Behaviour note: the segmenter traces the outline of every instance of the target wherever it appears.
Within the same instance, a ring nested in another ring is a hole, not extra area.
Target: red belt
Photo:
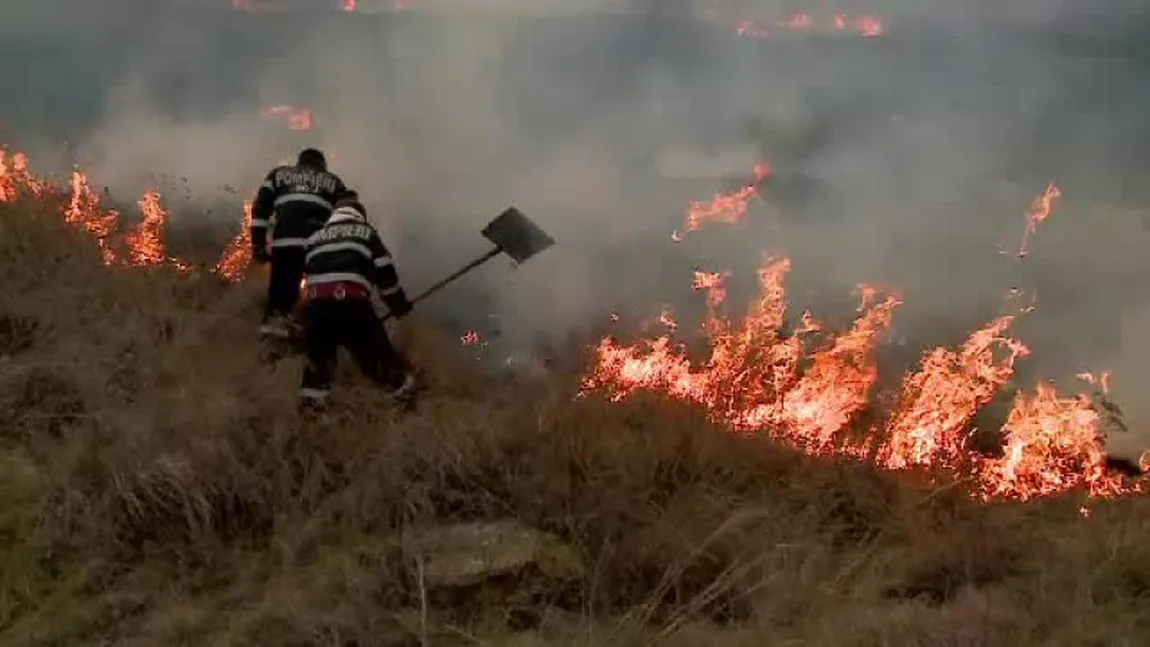
[[[308,285],[308,299],[331,300],[360,299],[368,299],[370,295],[368,289],[357,283],[344,281]]]

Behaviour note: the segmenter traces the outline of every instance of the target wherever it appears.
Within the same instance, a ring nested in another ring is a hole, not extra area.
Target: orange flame
[[[596,347],[597,367],[584,379],[583,390],[608,389],[613,400],[620,400],[639,389],[657,389],[703,405],[715,419],[743,432],[766,431],[780,438],[818,452],[829,450],[838,431],[866,405],[869,392],[878,374],[872,363],[865,361],[877,343],[878,336],[887,328],[898,299],[891,297],[876,305],[865,304],[851,331],[826,343],[810,356],[811,368],[800,372],[807,336],[820,330],[819,324],[805,312],[796,331],[789,336],[781,334],[786,307],[783,279],[790,266],[789,261],[768,259],[760,272],[760,295],[740,321],[734,323],[713,314],[706,327],[711,340],[711,357],[696,370],[683,351],[673,348],[668,335],[638,346],[623,346],[607,338]],[[706,275],[702,282],[715,289],[714,275]],[[716,292],[710,292],[708,300],[716,300]]]
[[[127,249],[127,257],[125,261],[128,265],[138,267],[171,265],[183,271],[191,271],[192,267],[184,261],[167,255],[163,235],[168,219],[168,214],[161,204],[161,196],[156,190],[149,190],[138,203],[144,219],[132,230],[124,236]]]
[[[1089,372],[1083,372],[1076,375],[1077,378],[1089,384],[1097,386],[1101,393],[1105,394],[1109,393],[1110,372],[1103,372],[1097,375]]]
[[[134,228],[121,236],[117,236],[120,215],[116,210],[103,207],[100,196],[90,188],[86,174],[77,169],[71,174],[67,200],[60,208],[65,222],[86,232],[95,242],[105,265],[121,264],[136,267],[170,264],[183,271],[193,271],[192,265],[166,254],[163,234],[168,216],[161,203],[160,195],[155,191],[150,191],[138,202],[143,215],[142,221]],[[28,157],[17,152],[9,165],[5,156],[0,155],[0,194],[6,202],[24,193],[38,199],[47,198],[54,190],[50,183],[35,176],[28,170]],[[127,252],[121,255],[117,250],[122,249]]]
[[[81,227],[92,236],[100,250],[104,263],[109,265],[115,262],[116,255],[112,248],[110,237],[116,228],[119,214],[114,210],[102,210],[98,194],[93,193],[88,185],[86,175],[79,171],[73,171],[71,179],[71,196],[68,204],[64,209],[65,221],[73,225]]]
[[[288,105],[277,105],[263,108],[262,107],[260,115],[265,116],[276,116],[283,117],[291,130],[308,130],[312,129],[313,119],[311,108],[301,107],[296,107]]]
[[[0,149],[0,202],[14,201],[19,197],[21,191],[27,191],[35,197],[41,197],[48,188],[47,184],[30,173],[28,169],[28,157],[22,153],[14,153],[9,161],[5,150]]]
[[[1029,247],[1032,237],[1037,231],[1038,226],[1052,214],[1054,206],[1062,196],[1061,190],[1055,183],[1051,181],[1042,195],[1036,198],[1031,205],[1025,217],[1025,228],[1017,255],[1020,259],[1029,255]]]
[[[164,244],[161,236],[167,215],[160,203],[160,197],[157,191],[151,190],[146,193],[138,203],[144,218],[139,225],[125,237],[128,250],[128,263],[137,266],[157,265],[165,260]]]
[[[241,230],[229,243],[215,266],[213,271],[228,280],[233,281],[239,280],[246,274],[252,263],[251,237],[250,228],[252,217],[252,201],[245,201],[243,207],[244,213],[243,222]]]
[[[723,273],[709,273],[696,270],[694,282],[692,287],[696,290],[706,290],[708,306],[713,311],[726,300],[726,291],[723,282],[727,275]]]
[[[872,355],[879,339],[892,323],[894,310],[902,302],[894,297],[888,297],[873,305],[869,300],[871,291],[864,289],[858,317],[849,331],[833,338],[829,346],[815,353],[798,383],[783,396],[784,427],[792,431],[792,442],[812,453],[825,453],[836,447],[841,451],[849,450],[848,439],[838,439],[839,435],[868,404],[870,393],[878,378],[878,370]]]
[[[772,175],[771,167],[765,163],[759,163],[752,168],[754,181],[730,194],[716,193],[710,202],[692,202],[688,208],[683,231],[672,232],[672,240],[679,242],[684,239],[684,231],[698,231],[705,222],[713,221],[729,223],[737,223],[746,215],[751,200],[758,195],[759,186]]]
[[[1029,352],[1021,342],[1002,336],[1013,322],[1013,317],[1001,317],[972,334],[957,351],[945,348],[936,348],[924,357],[919,370],[903,381],[899,408],[885,430],[885,438],[877,461],[889,469],[932,466],[941,467],[958,467],[963,463],[971,419],[1013,376],[1015,360]],[[995,351],[1005,351],[1005,357],[996,357]]]
[[[973,333],[957,348],[938,347],[925,354],[917,370],[905,377],[894,393],[894,407],[877,422],[860,425],[861,413],[869,407],[879,375],[875,353],[900,301],[894,295],[879,299],[878,289],[863,285],[858,317],[848,332],[830,335],[806,312],[793,332],[783,335],[786,305],[784,278],[791,264],[785,259],[768,259],[760,270],[760,293],[743,318],[733,322],[715,313],[724,298],[721,274],[696,272],[693,286],[707,291],[709,359],[696,365],[668,334],[628,346],[606,337],[595,348],[595,361],[582,381],[581,396],[598,390],[617,402],[640,390],[652,390],[701,405],[712,419],[740,433],[764,433],[808,453],[871,461],[889,470],[922,468],[965,475],[974,481],[974,495],[985,501],[1024,500],[1078,489],[1095,498],[1142,492],[1142,483],[1106,471],[1104,439],[1095,402],[1088,396],[1060,397],[1051,385],[1041,383],[1033,395],[1019,394],[1001,431],[1004,445],[1002,457],[979,456],[970,445],[975,415],[1011,382],[1017,361],[1031,352],[1022,342],[1007,335],[1014,317],[999,317]],[[1027,232],[1049,216],[1059,192],[1052,183],[1030,210]],[[1109,376],[1080,375],[1105,393]]]
[[[887,30],[883,21],[879,16],[869,14],[853,17],[846,14],[837,14],[827,19],[819,19],[811,14],[799,13],[785,16],[780,19],[766,22],[750,18],[744,18],[736,23],[736,32],[740,35],[757,38],[768,38],[777,30],[810,32],[817,31],[849,31],[871,38],[884,35]]]
[[[1099,427],[1100,417],[1087,396],[1060,397],[1050,384],[1039,384],[1034,395],[1018,395],[1004,427],[1005,444],[1003,457],[989,460],[979,466],[979,480],[984,498],[1028,500],[1043,495],[1082,487],[1093,496],[1107,497],[1141,489],[1137,484],[1132,488],[1119,477],[1105,472],[1106,459]]]

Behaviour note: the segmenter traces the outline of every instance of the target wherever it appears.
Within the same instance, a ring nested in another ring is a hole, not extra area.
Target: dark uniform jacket
[[[377,231],[354,207],[340,207],[334,211],[324,226],[306,239],[306,275],[309,287],[337,283],[351,283],[363,287],[370,293],[376,292],[393,312],[402,310],[408,299],[399,283],[399,278],[391,255]]]
[[[252,206],[251,237],[253,249],[259,252],[267,247],[267,234],[271,223],[272,248],[289,247],[302,248],[307,238],[322,226],[332,212],[335,200],[347,191],[345,184],[338,176],[327,171],[314,168],[284,165],[274,168],[267,175],[257,194]]]

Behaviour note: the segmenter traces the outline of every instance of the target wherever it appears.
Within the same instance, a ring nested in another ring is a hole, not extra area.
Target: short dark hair
[[[308,167],[326,170],[326,157],[320,150],[313,148],[308,148],[301,151],[298,156],[297,163],[300,166]]]

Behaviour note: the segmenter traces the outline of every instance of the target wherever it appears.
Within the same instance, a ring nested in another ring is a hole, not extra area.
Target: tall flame
[[[246,201],[243,206],[243,224],[241,230],[228,244],[216,265],[214,271],[225,278],[233,281],[241,279],[252,264],[251,238],[250,229],[252,217],[252,201]]]
[[[706,291],[710,356],[696,364],[669,334],[627,345],[605,337],[595,348],[595,362],[583,380],[581,395],[598,390],[617,402],[640,390],[653,390],[701,405],[712,419],[740,433],[763,433],[811,454],[870,461],[887,470],[927,469],[970,477],[976,484],[974,494],[984,500],[1024,500],[1078,489],[1095,498],[1142,492],[1142,483],[1106,471],[1105,441],[1095,400],[1085,395],[1060,396],[1050,384],[1040,383],[1033,394],[1019,393],[1002,430],[1003,454],[994,458],[977,453],[971,445],[974,418],[1014,377],[1016,362],[1031,353],[1025,344],[1007,334],[1015,319],[1005,315],[986,324],[955,348],[939,347],[930,351],[892,394],[895,405],[883,415],[861,416],[874,400],[878,372],[876,351],[900,302],[897,296],[880,297],[876,288],[862,286],[862,302],[853,325],[845,333],[829,333],[807,312],[790,333],[784,333],[786,305],[784,278],[791,265],[788,259],[768,259],[759,271],[760,292],[741,319],[732,322],[717,313],[725,295],[721,273],[696,272],[693,287]],[[1022,251],[1039,224],[1049,217],[1061,193],[1053,182],[1029,209]],[[727,212],[745,213],[736,193]],[[1105,390],[1107,377],[1082,376]]]

